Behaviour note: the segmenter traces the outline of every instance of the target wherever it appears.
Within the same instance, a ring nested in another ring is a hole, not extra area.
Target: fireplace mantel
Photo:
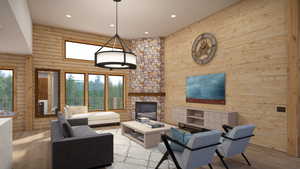
[[[133,93],[128,93],[128,96],[137,96],[135,97],[144,96],[157,96],[155,97],[165,96],[165,93],[164,92],[154,93],[150,93],[146,92],[148,93],[142,92],[137,93],[133,92],[135,93],[131,92]]]

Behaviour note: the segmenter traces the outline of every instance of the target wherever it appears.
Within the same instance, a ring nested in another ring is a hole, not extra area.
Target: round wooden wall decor
[[[210,62],[213,58],[215,55],[217,48],[217,41],[214,35],[210,33],[204,33],[200,35],[194,40],[192,47],[192,56],[195,62],[199,64],[206,64]]]

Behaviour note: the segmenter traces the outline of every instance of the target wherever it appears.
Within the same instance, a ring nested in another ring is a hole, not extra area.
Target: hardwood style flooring
[[[41,131],[24,132],[15,134],[13,143],[14,147],[13,158],[13,169],[50,169],[50,143],[49,145],[50,137],[49,138],[50,132],[47,130],[39,130]],[[228,164],[230,169],[300,169],[300,158],[289,157],[285,153],[269,149],[254,145],[250,145],[246,154],[252,164],[252,167],[247,166],[242,156],[238,156],[225,160]],[[219,159],[215,158],[213,165],[214,169],[224,169]],[[107,127],[105,128],[97,128],[96,130],[112,129]],[[128,169],[124,165],[124,169]],[[209,167],[202,167],[207,169]]]

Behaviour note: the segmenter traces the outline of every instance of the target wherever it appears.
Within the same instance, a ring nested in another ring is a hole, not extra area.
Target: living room
[[[166,168],[196,168],[267,169],[300,168],[300,105],[299,35],[300,2],[296,0],[189,0],[166,0],[162,2],[158,0],[109,0],[105,1],[37,0],[1,0],[0,8],[0,169],[58,169],[109,168],[120,169],[135,168],[139,169]]]

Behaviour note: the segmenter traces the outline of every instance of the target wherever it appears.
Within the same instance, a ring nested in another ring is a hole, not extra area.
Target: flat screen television
[[[217,104],[225,104],[225,73],[220,73],[216,74],[212,74],[197,76],[193,76],[187,77],[186,82],[186,102],[192,103],[196,103]]]

